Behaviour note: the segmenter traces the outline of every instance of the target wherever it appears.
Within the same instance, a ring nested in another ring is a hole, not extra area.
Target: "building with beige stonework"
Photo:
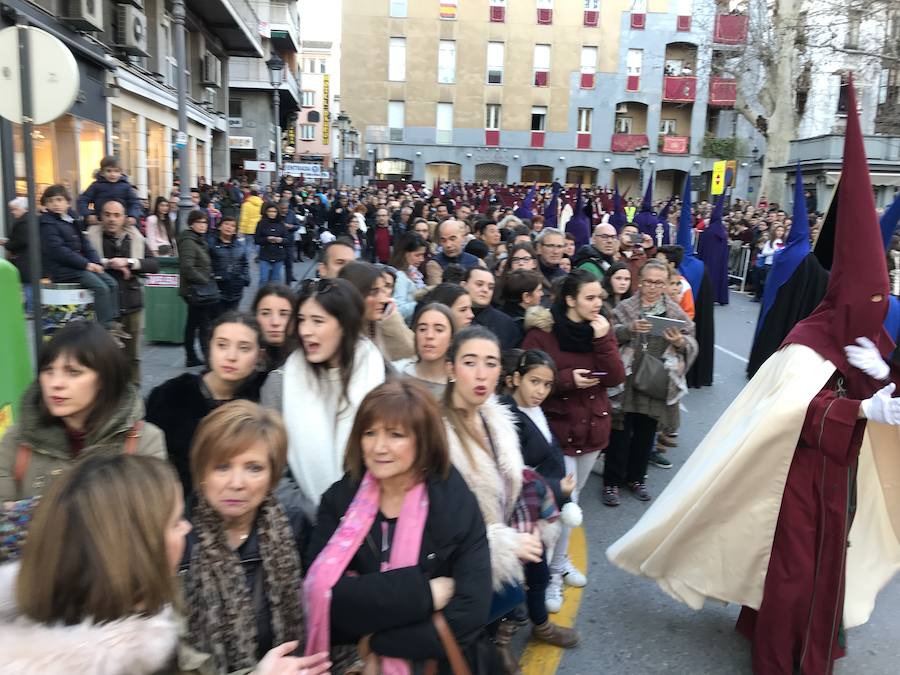
[[[713,65],[746,42],[747,17],[718,10],[713,0],[343,0],[341,107],[361,134],[362,155],[372,160],[373,177],[389,179],[525,182],[558,180],[611,186],[613,178],[634,197],[640,179],[639,160],[645,174],[655,173],[658,198],[679,190],[687,173],[698,175],[711,170],[707,136],[742,139],[735,196],[745,196],[753,161],[754,131],[733,109],[736,82],[716,76]]]

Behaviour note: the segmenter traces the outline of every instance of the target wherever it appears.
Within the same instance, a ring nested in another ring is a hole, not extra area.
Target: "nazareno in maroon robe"
[[[858,419],[860,400],[840,397],[837,390],[840,376],[836,374],[810,403],[787,479],[759,612],[744,606],[737,624],[737,630],[752,640],[753,672],[757,675],[790,675],[798,671],[803,675],[823,675],[832,671],[833,660],[846,654],[839,640],[843,609],[847,538],[852,520],[856,466],[866,421]]]
[[[834,660],[844,655],[843,645],[838,642],[843,614],[847,544],[855,502],[856,468],[866,422],[858,419],[861,399],[870,398],[882,385],[848,364],[843,348],[863,335],[875,343],[883,357],[891,354],[895,345],[883,328],[889,290],[887,270],[856,105],[852,76],[848,88],[848,115],[831,272],[825,297],[810,315],[795,326],[782,344],[804,344],[832,363],[837,369],[829,382],[810,402],[788,475],[759,611],[744,607],[736,628],[751,639],[754,675],[830,675]]]

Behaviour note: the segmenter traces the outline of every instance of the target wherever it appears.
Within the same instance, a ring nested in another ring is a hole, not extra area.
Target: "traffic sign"
[[[244,160],[243,167],[246,170],[250,170],[266,172],[276,171],[276,162],[266,161]]]
[[[723,194],[725,186],[726,161],[722,160],[714,163],[713,168],[710,193],[713,195],[719,195]]]
[[[32,115],[32,124],[43,124],[53,121],[68,111],[74,103],[78,94],[80,81],[77,63],[71,52],[59,39],[40,29],[28,26]],[[18,27],[14,26],[0,30],[0,110],[0,117],[22,124],[21,83],[19,62]]]

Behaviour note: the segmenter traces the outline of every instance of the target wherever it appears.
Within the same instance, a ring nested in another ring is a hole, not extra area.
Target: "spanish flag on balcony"
[[[440,3],[440,18],[444,20],[455,20],[457,17],[457,8],[458,4],[457,0],[442,0]]]

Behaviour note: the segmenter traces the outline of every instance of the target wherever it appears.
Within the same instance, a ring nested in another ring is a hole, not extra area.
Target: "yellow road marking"
[[[520,666],[524,675],[555,675],[565,650],[532,639],[530,640],[520,661]],[[564,594],[564,602],[559,613],[550,615],[551,622],[562,626],[572,628],[575,623],[583,592],[580,588],[565,587]],[[587,574],[588,566],[588,552],[583,526],[572,531],[569,546],[569,555],[575,566]]]

